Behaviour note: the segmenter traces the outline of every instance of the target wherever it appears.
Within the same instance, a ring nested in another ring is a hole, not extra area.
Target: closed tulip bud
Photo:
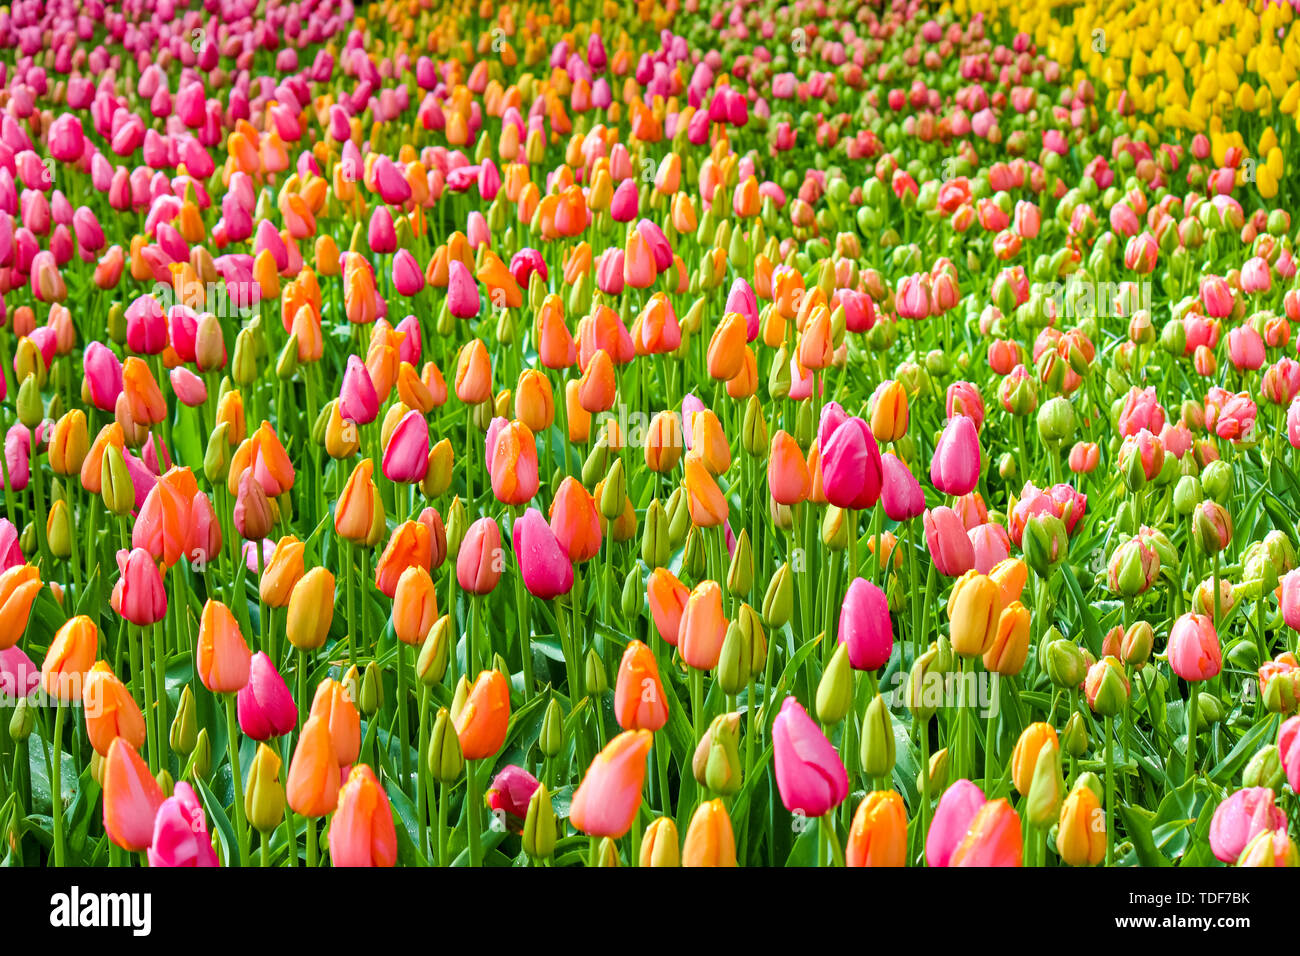
[[[440,708],[434,719],[428,750],[428,770],[433,779],[445,786],[453,784],[460,778],[464,770],[464,759],[456,731],[447,708]]]
[[[832,726],[839,723],[848,713],[852,705],[854,688],[853,677],[853,669],[850,661],[848,644],[840,643],[837,647],[819,682],[815,701],[818,718],[824,726]]]
[[[184,757],[189,756],[195,749],[198,735],[195,700],[189,684],[185,684],[180,695],[176,713],[169,728],[169,744],[171,749]]]
[[[1191,515],[1202,501],[1202,484],[1196,476],[1185,475],[1180,478],[1175,486],[1173,500],[1175,512],[1184,518]]]
[[[670,495],[666,508],[669,524],[669,542],[671,550],[680,547],[687,537],[688,530],[691,526],[690,519],[689,506],[685,490],[679,486]]]
[[[416,665],[416,676],[424,686],[429,687],[441,683],[449,666],[452,637],[452,627],[450,615],[444,615],[430,627],[421,645]]]
[[[603,663],[598,653],[593,648],[588,651],[584,661],[584,672],[585,686],[588,692],[595,695],[601,695],[609,691],[609,684]]]
[[[1217,459],[1205,465],[1201,473],[1200,478],[1203,490],[1207,497],[1221,504],[1226,503],[1232,497],[1234,478],[1231,464],[1221,459]]]
[[[565,738],[564,731],[563,711],[558,701],[552,696],[543,715],[542,725],[538,737],[538,748],[544,757],[553,758],[559,755],[563,750]]]
[[[44,408],[40,392],[40,386],[35,373],[28,373],[20,384],[16,400],[16,409],[19,422],[29,429],[35,429],[41,422],[44,416]]]
[[[787,561],[781,565],[771,579],[765,592],[761,610],[763,622],[773,631],[779,631],[791,620],[793,608],[793,578],[790,566]]]
[[[135,489],[122,452],[118,447],[110,444],[104,451],[101,468],[101,496],[107,509],[114,515],[123,516],[132,512],[135,508]]]
[[[53,556],[60,559],[65,560],[71,556],[72,533],[70,513],[65,500],[56,500],[51,506],[46,520],[47,543]]]
[[[896,748],[892,720],[884,694],[877,694],[868,705],[863,722],[860,756],[863,773],[870,777],[886,777],[892,774],[896,760]]]
[[[929,763],[929,784],[931,793],[941,793],[947,788],[949,772],[949,753],[948,748],[943,748],[931,755]],[[922,771],[917,773],[916,787],[919,792],[922,788]]]
[[[1059,395],[1050,399],[1039,408],[1037,418],[1039,438],[1053,450],[1074,439],[1076,427],[1075,412],[1069,400]]]
[[[939,651],[937,645],[931,644],[927,650],[917,657],[909,673],[903,689],[904,697],[904,705],[910,712],[915,720],[923,725],[934,716],[942,699],[942,671],[938,669],[939,659]]]
[[[1129,689],[1128,681],[1123,672],[1123,665],[1114,657],[1106,657],[1091,666],[1085,679],[1084,693],[1089,706],[1096,715],[1103,716],[1113,716],[1121,712],[1127,704]]]
[[[627,497],[627,488],[626,475],[621,458],[616,458],[603,481],[598,500],[598,509],[603,517],[612,522],[622,515]]]
[[[1200,503],[1192,514],[1193,532],[1203,552],[1208,555],[1214,555],[1225,549],[1231,543],[1233,532],[1232,520],[1228,512],[1218,501],[1212,500]]]
[[[1054,514],[1041,512],[1033,515],[1026,521],[1022,537],[1022,544],[1026,563],[1045,581],[1053,570],[1065,559],[1068,548],[1068,533],[1064,522]]]
[[[736,540],[735,550],[731,558],[726,580],[728,592],[734,597],[743,598],[748,597],[753,581],[753,554],[747,529],[743,529]]]
[[[1018,739],[1012,757],[1011,778],[1016,789],[1023,797],[1029,794],[1037,763],[1043,755],[1045,746],[1049,746],[1054,751],[1059,749],[1059,743],[1055,729],[1045,722],[1034,722],[1025,728]]]
[[[1136,669],[1143,667],[1150,658],[1153,649],[1154,639],[1154,632],[1152,627],[1147,621],[1138,621],[1129,626],[1122,637],[1119,657],[1127,664]]]
[[[658,498],[652,500],[646,510],[642,537],[641,556],[643,563],[651,568],[667,566],[671,553],[668,516]]]
[[[1082,757],[1088,750],[1090,743],[1086,723],[1081,713],[1075,710],[1066,723],[1060,739],[1061,748],[1071,756],[1077,758]]]
[[[48,451],[51,468],[55,474],[67,476],[79,474],[82,465],[89,452],[90,444],[86,414],[78,408],[66,413],[59,419],[54,428]]]
[[[1030,612],[1018,600],[1004,607],[1000,615],[994,640],[982,658],[987,671],[1007,676],[1014,676],[1020,672],[1026,660],[1029,646],[1031,617]]]
[[[719,714],[713,721],[698,745],[693,758],[692,769],[698,783],[712,792],[725,796],[729,796],[739,791],[742,783],[742,765],[739,752],[739,739],[740,717],[738,713]]]
[[[358,691],[356,696],[357,706],[361,713],[367,717],[371,717],[380,711],[383,705],[383,694],[382,679],[379,668],[374,660],[368,662],[362,674]]]
[[[264,834],[274,831],[284,819],[285,792],[279,776],[282,763],[280,756],[265,743],[260,743],[248,771],[244,795],[245,813],[250,826]]]
[[[633,566],[625,576],[621,591],[620,602],[620,609],[625,619],[631,620],[636,616],[641,606],[641,596],[644,591],[640,567]]]
[[[596,866],[600,868],[616,868],[622,865],[621,860],[616,842],[610,837],[601,838],[597,848]]]
[[[522,831],[522,846],[526,854],[533,860],[547,859],[553,854],[557,838],[557,822],[551,796],[544,784],[540,784],[530,797]]]
[[[750,649],[745,634],[741,631],[738,621],[733,621],[728,627],[723,643],[716,671],[716,678],[724,693],[731,696],[738,695],[747,685],[751,677],[750,662],[751,664]]]
[[[31,703],[30,698],[23,696],[18,699],[8,723],[8,731],[14,741],[19,742],[27,740],[34,729],[36,721],[36,711]]]
[[[763,412],[762,405],[756,395],[751,395],[746,405],[742,427],[742,446],[750,456],[761,460],[767,457],[769,446],[768,427]]]
[[[1068,639],[1060,638],[1047,643],[1045,652],[1047,672],[1053,684],[1061,689],[1077,689],[1086,677],[1087,664],[1078,645]]]
[[[1257,751],[1247,763],[1243,771],[1242,784],[1246,788],[1265,787],[1278,792],[1286,782],[1286,776],[1277,745],[1269,745]]]
[[[581,478],[584,486],[594,487],[606,473],[609,467],[609,448],[607,434],[602,430],[583,464]]]
[[[648,825],[643,835],[638,864],[642,867],[677,867],[681,865],[681,858],[678,831],[672,818],[664,816],[657,818]]]
[[[697,580],[703,578],[707,570],[707,545],[704,538],[704,534],[699,528],[692,525],[686,535],[681,565],[683,573]]]

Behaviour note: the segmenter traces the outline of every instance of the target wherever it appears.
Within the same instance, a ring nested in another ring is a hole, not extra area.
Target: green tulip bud
[[[1039,408],[1037,418],[1038,435],[1049,447],[1058,448],[1065,443],[1073,440],[1076,432],[1076,421],[1074,409],[1069,400],[1059,395],[1050,399]]]
[[[420,648],[416,665],[416,676],[421,683],[428,688],[441,683],[447,671],[450,660],[451,645],[453,641],[452,626],[450,615],[443,615],[433,625]]]
[[[540,784],[530,797],[522,833],[522,846],[525,852],[531,859],[538,860],[549,858],[553,854],[557,838],[557,822],[552,800],[545,784]]]
[[[1024,556],[1027,564],[1045,581],[1066,556],[1068,549],[1068,534],[1064,522],[1053,514],[1041,513],[1032,516],[1026,521],[1022,537]]]
[[[621,458],[616,458],[604,480],[598,505],[600,513],[609,521],[615,521],[623,512],[625,503],[627,499],[627,487],[625,469]]]
[[[1043,830],[1056,822],[1064,797],[1064,785],[1059,748],[1050,741],[1042,744],[1027,797],[1026,812],[1030,825]]]
[[[931,644],[928,649],[915,660],[904,686],[904,705],[912,715],[913,719],[923,727],[935,714],[942,699],[942,672],[936,668],[939,658],[939,651],[936,644]]]
[[[641,556],[643,563],[650,568],[666,567],[670,559],[671,549],[668,514],[657,498],[652,500],[646,510],[643,526]]]
[[[1207,464],[1203,470],[1200,477],[1202,489],[1207,497],[1221,504],[1225,504],[1231,499],[1233,486],[1233,475],[1232,466],[1221,458]]]
[[[868,705],[863,723],[860,756],[863,773],[870,777],[883,777],[892,774],[896,760],[896,748],[891,715],[886,704],[884,695],[878,693]]]
[[[584,662],[584,685],[588,693],[595,696],[602,695],[608,691],[609,685],[604,665],[600,657],[593,648],[589,649]]]
[[[211,768],[212,745],[207,729],[203,728],[198,733],[193,751],[190,755],[184,774],[185,777],[191,780],[203,780],[207,778]]]
[[[746,686],[751,677],[750,665],[751,661],[750,648],[738,622],[733,620],[728,627],[721,650],[716,672],[717,681],[725,694],[732,696],[738,695]]]
[[[1066,722],[1061,738],[1061,747],[1069,755],[1076,758],[1082,757],[1087,752],[1089,745],[1089,737],[1085,720],[1080,712],[1074,711]]]
[[[19,421],[29,429],[34,429],[40,424],[44,417],[44,408],[40,392],[40,385],[34,373],[28,373],[23,379],[19,387],[16,402],[16,408]]]
[[[225,484],[228,475],[232,456],[229,439],[229,423],[223,421],[216,426],[209,437],[204,456],[204,475],[212,485]]]
[[[739,791],[742,783],[742,767],[739,752],[740,713],[726,713],[715,717],[696,749],[692,763],[692,771],[699,784],[722,796],[729,796]]]
[[[563,748],[564,742],[563,712],[558,700],[552,697],[545,710],[538,739],[538,747],[544,757],[553,758],[559,755]]]
[[[26,741],[34,729],[36,718],[36,713],[28,697],[19,697],[9,721],[8,729],[10,735],[15,742]]]
[[[1050,679],[1055,686],[1065,689],[1077,689],[1084,679],[1086,672],[1086,663],[1078,645],[1067,639],[1062,638],[1049,642],[1046,649],[1046,668]]]
[[[683,488],[679,485],[670,496],[667,505],[667,512],[669,523],[669,544],[670,550],[674,550],[684,542],[692,525],[689,512],[689,502]]]
[[[133,510],[135,505],[135,495],[134,486],[122,453],[116,446],[110,444],[106,447],[101,464],[101,496],[108,510],[114,515],[125,516]]]
[[[769,629],[779,631],[791,620],[793,608],[793,577],[789,562],[785,562],[777,570],[769,582],[762,604],[762,619]]]
[[[1268,787],[1277,792],[1286,784],[1286,775],[1280,757],[1279,751],[1276,745],[1268,745],[1257,751],[1248,762],[1243,772],[1242,782],[1244,787]]]
[[[736,540],[735,550],[730,562],[726,581],[728,592],[733,596],[739,598],[747,597],[751,589],[753,580],[753,553],[747,529],[743,529]]]
[[[742,430],[742,446],[749,455],[763,461],[769,453],[769,438],[767,424],[764,417],[761,403],[756,394],[750,396],[745,409]]]
[[[931,755],[928,766],[929,770],[929,782],[931,795],[939,794],[947,787],[949,772],[949,755],[948,748],[942,748]],[[922,771],[917,771],[916,786],[918,792],[922,791]]]
[[[686,535],[685,545],[681,563],[681,569],[684,574],[696,580],[702,579],[707,573],[707,547],[704,537],[704,533],[696,525],[691,525]]]
[[[594,487],[609,470],[609,448],[606,430],[601,429],[582,467],[581,478],[582,484],[590,489]],[[621,500],[619,506],[621,511]]]
[[[447,708],[440,708],[435,717],[431,734],[428,752],[428,770],[434,780],[445,785],[455,783],[463,773],[465,762],[456,731]]]
[[[836,648],[819,682],[816,694],[816,712],[822,724],[829,727],[839,723],[848,713],[853,703],[854,685],[854,673],[849,659],[848,644],[840,643]]]
[[[182,756],[187,756],[193,752],[197,741],[197,732],[196,704],[190,685],[185,683],[180,696],[176,713],[169,728],[169,744],[171,749]]]

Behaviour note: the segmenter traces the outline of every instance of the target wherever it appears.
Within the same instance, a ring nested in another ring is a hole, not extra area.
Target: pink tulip
[[[22,491],[26,489],[30,481],[31,473],[31,438],[29,430],[20,423],[15,423],[6,433],[4,443],[4,455],[8,484],[13,490]],[[0,474],[0,488],[5,485],[6,478],[5,474]]]
[[[116,552],[120,576],[109,600],[114,611],[135,625],[144,626],[156,623],[165,617],[167,608],[167,597],[160,569],[150,552],[138,546],[129,550],[123,549]]]
[[[189,784],[181,780],[175,784],[173,795],[162,802],[154,818],[152,842],[147,851],[147,856],[150,867],[217,867],[219,863],[208,833],[203,807]]]
[[[283,678],[268,655],[260,651],[251,657],[249,681],[237,694],[238,722],[244,735],[254,740],[263,741],[289,733],[296,726],[298,717],[296,704]]]
[[[368,245],[373,252],[384,254],[392,253],[397,249],[397,243],[395,229],[391,213],[387,207],[380,205],[375,208],[371,215],[368,225]]]
[[[343,420],[352,422],[358,426],[369,424],[378,417],[380,402],[368,369],[360,357],[354,354],[349,356],[341,387],[339,411]]]
[[[922,514],[925,509],[924,494],[919,483],[913,475],[907,465],[892,452],[886,452],[881,456],[883,480],[880,500],[887,516],[892,520],[898,522],[908,520]]]
[[[473,318],[479,314],[480,308],[479,291],[472,273],[459,259],[452,259],[449,266],[447,293],[447,303],[449,311],[457,318]]]
[[[203,405],[207,399],[207,387],[202,378],[183,366],[176,366],[169,374],[169,378],[173,391],[181,403],[189,407],[197,407]]]
[[[494,815],[506,815],[521,823],[526,819],[529,801],[540,785],[539,781],[525,769],[513,764],[505,767],[495,776],[486,794],[487,802]]]
[[[1293,791],[1300,791],[1300,716],[1293,716],[1284,722],[1279,729],[1277,745],[1281,762],[1289,783]]]
[[[1268,292],[1271,288],[1271,277],[1270,270],[1267,260],[1260,256],[1250,258],[1241,268],[1241,287],[1244,292],[1253,294]]]
[[[1275,805],[1273,791],[1266,787],[1247,787],[1234,793],[1216,807],[1210,824],[1209,839],[1215,858],[1227,863],[1235,862],[1249,843],[1261,832],[1287,829],[1287,818],[1283,810]]]
[[[394,287],[400,295],[411,297],[415,296],[424,288],[425,282],[423,273],[411,252],[406,249],[400,249],[394,254],[392,268],[392,278]]]
[[[1173,626],[1168,643],[1167,654],[1171,669],[1181,678],[1191,683],[1207,680],[1219,674],[1222,666],[1222,656],[1219,638],[1212,620],[1203,614],[1188,613],[1181,616]]]
[[[403,416],[393,431],[383,455],[382,467],[383,473],[390,481],[402,483],[416,483],[422,481],[427,473],[430,448],[429,424],[419,411],[411,410]]]
[[[883,480],[883,465],[879,447],[867,423],[861,418],[849,418],[836,426],[827,429],[825,416],[819,434],[823,491],[828,502],[840,508],[863,510],[873,507],[881,495]]]
[[[15,566],[25,563],[23,555],[20,547],[18,530],[12,521],[6,518],[0,518],[0,574]]]
[[[122,364],[115,354],[104,344],[97,341],[88,344],[84,352],[83,363],[84,380],[94,406],[100,410],[111,413],[115,411],[116,402],[123,389],[122,378]]]
[[[512,544],[525,586],[531,595],[547,600],[569,593],[574,583],[573,565],[545,519],[537,508],[531,507],[512,525]]]
[[[1010,540],[1005,527],[999,524],[985,523],[968,530],[968,537],[971,542],[974,558],[974,569],[983,574],[987,574],[997,564],[1010,556]]]
[[[1281,578],[1281,590],[1280,607],[1285,624],[1293,630],[1300,631],[1300,569],[1293,569]]]
[[[931,483],[939,490],[950,495],[959,496],[971,492],[978,484],[980,472],[981,456],[978,435],[974,421],[965,415],[956,415],[948,421],[935,448],[930,470]]]
[[[638,210],[638,195],[635,179],[626,179],[614,191],[610,204],[610,217],[617,222],[629,222],[636,218]]]
[[[794,697],[786,698],[772,728],[775,770],[779,793],[787,810],[805,817],[820,817],[840,804],[848,794],[847,772],[834,747]]]
[[[36,665],[20,647],[14,646],[0,651],[0,697],[10,703],[16,702],[20,697],[27,697],[35,692],[40,683],[40,667]]]
[[[968,779],[958,779],[945,791],[936,808],[927,838],[925,850],[927,863],[932,867],[947,867],[953,854],[964,839],[972,822],[987,800],[980,788]]]
[[[486,594],[492,591],[500,579],[502,571],[501,548],[501,534],[497,523],[488,517],[481,517],[472,523],[468,529],[457,557],[456,572],[460,588],[472,594]]]
[[[892,653],[894,638],[887,599],[883,591],[874,584],[862,578],[856,578],[851,583],[844,598],[839,619],[838,642],[848,646],[850,663],[855,670],[875,671],[886,664]]]
[[[1228,334],[1228,348],[1230,361],[1238,371],[1257,370],[1263,366],[1266,358],[1265,344],[1261,335],[1252,326],[1244,325],[1232,328]]]
[[[960,517],[949,507],[941,506],[924,512],[923,523],[927,547],[937,571],[947,577],[958,577],[974,567],[975,561],[974,548]]]

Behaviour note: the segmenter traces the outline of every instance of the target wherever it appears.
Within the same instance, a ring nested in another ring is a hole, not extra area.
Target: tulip
[[[1216,858],[1227,863],[1235,862],[1251,842],[1261,833],[1276,830],[1286,831],[1287,822],[1285,813],[1274,804],[1274,792],[1266,787],[1246,787],[1235,792],[1216,807],[1210,824],[1209,837],[1210,845]]]
[[[525,586],[531,595],[547,600],[568,593],[573,585],[573,565],[546,521],[536,508],[529,508],[512,526],[512,542]]]
[[[620,662],[615,685],[614,711],[619,725],[625,730],[638,730],[659,731],[668,721],[668,704],[660,678],[658,666],[653,653],[647,645],[635,640],[629,643]]]
[[[297,708],[287,686],[270,658],[264,652],[257,652],[250,661],[248,682],[237,693],[237,714],[241,731],[252,740],[263,741],[289,733],[297,724]]]
[[[289,642],[301,651],[316,650],[323,646],[327,638],[333,618],[335,595],[335,579],[333,574],[324,567],[316,567],[304,574],[294,586],[290,594],[286,615],[285,629]]]
[[[296,813],[310,819],[319,818],[333,812],[337,808],[340,783],[339,765],[336,761],[327,718],[313,715],[304,724],[290,765],[286,788],[286,798],[291,809]]]
[[[676,643],[686,664],[701,671],[711,670],[717,666],[726,634],[727,624],[723,609],[721,588],[715,581],[704,580],[692,590],[682,609]]]
[[[996,799],[984,804],[972,820],[964,838],[953,852],[948,865],[958,867],[1016,867],[1021,865],[1022,847],[1021,826],[1019,816],[1006,799]]]
[[[1175,622],[1170,635],[1167,652],[1171,669],[1180,677],[1190,682],[1198,682],[1210,679],[1219,674],[1222,666],[1222,657],[1218,635],[1211,618],[1200,614],[1184,614]]]
[[[838,754],[822,732],[793,697],[787,697],[773,724],[772,734],[776,778],[782,802],[790,812],[807,817],[820,817],[841,803],[848,794],[848,776]]]
[[[733,828],[724,803],[720,798],[700,803],[693,816],[686,835],[681,854],[681,865],[685,867],[732,867],[737,866]]]
[[[152,837],[147,853],[149,867],[217,867],[218,860],[209,836],[202,804],[188,783],[182,781],[177,783],[172,796],[161,802],[154,818]]]
[[[57,631],[46,653],[41,670],[41,687],[48,696],[63,704],[72,703],[83,690],[86,675],[96,660],[98,644],[98,629],[89,617],[80,615],[67,620]]]
[[[155,820],[164,802],[164,794],[133,746],[122,737],[117,737],[110,745],[103,769],[103,821],[106,832],[115,844],[130,852],[141,852],[149,848],[154,838]],[[164,845],[159,852],[165,852],[168,848]]]
[[[397,839],[389,800],[369,766],[363,764],[353,768],[338,795],[338,807],[330,827],[330,854],[335,867],[393,867],[397,859]]]
[[[844,509],[862,510],[872,507],[880,497],[883,483],[883,465],[880,452],[875,438],[866,422],[858,418],[848,418],[841,423],[829,427],[824,413],[818,437],[823,490],[829,503]]]
[[[525,770],[515,765],[508,765],[499,772],[493,780],[486,794],[487,803],[497,818],[510,817],[521,824],[526,819],[531,798],[540,786],[540,782]]]
[[[892,653],[894,636],[889,614],[888,601],[883,591],[872,583],[862,578],[855,578],[848,587],[839,615],[838,642],[848,646],[849,660],[855,670],[874,671],[885,665]]]
[[[498,671],[481,671],[459,708],[453,708],[452,717],[464,757],[468,760],[484,759],[495,755],[504,743],[510,712],[509,690],[504,676]]]
[[[940,799],[926,840],[926,860],[930,867],[948,867],[972,824],[986,803],[986,798],[978,786],[965,778],[952,783]]]
[[[570,821],[576,829],[593,837],[621,838],[631,828],[641,804],[641,795],[646,767],[646,759],[653,741],[653,734],[647,730],[627,730],[610,740],[592,762],[573,796],[570,811]]]
[[[0,652],[14,647],[25,632],[33,603],[42,586],[38,569],[34,566],[18,563],[0,573]]]
[[[906,813],[901,796],[893,790],[869,792],[860,803],[853,818],[845,851],[846,865],[853,867],[900,867],[906,865],[907,851],[907,822]]]
[[[196,665],[199,676],[208,690],[214,693],[237,693],[247,685],[250,675],[251,653],[241,634],[233,614],[225,604],[214,599],[208,599],[201,614],[196,654]]]
[[[500,527],[491,518],[483,517],[475,521],[468,529],[458,555],[456,568],[457,582],[462,589],[472,594],[481,595],[490,593],[499,581],[503,568]]]

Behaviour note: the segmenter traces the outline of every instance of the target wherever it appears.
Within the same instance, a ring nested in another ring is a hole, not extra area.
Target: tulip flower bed
[[[1288,4],[1062,4],[732,0],[382,1],[54,0],[0,10],[0,484],[0,859],[23,866],[1264,866],[1300,864],[1290,825],[1300,822],[1299,363],[1291,323],[1300,321],[1290,169],[1300,92],[1300,26]]]

